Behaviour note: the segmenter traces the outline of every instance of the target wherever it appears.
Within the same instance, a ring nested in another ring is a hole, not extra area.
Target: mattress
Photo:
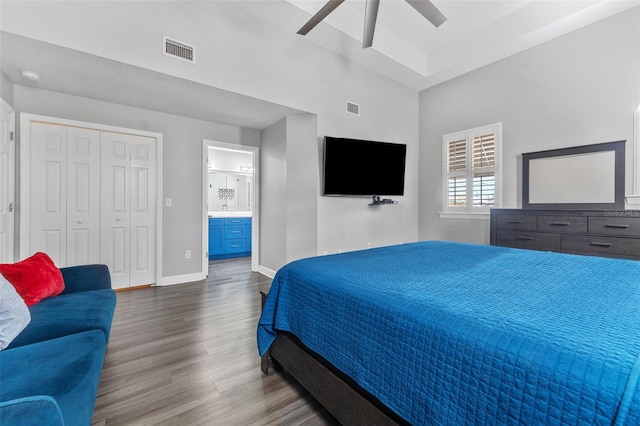
[[[275,276],[257,329],[259,354],[265,354],[279,330],[288,331],[404,419],[415,425],[579,424],[640,425],[640,262],[438,241],[429,241],[299,260],[284,266]]]

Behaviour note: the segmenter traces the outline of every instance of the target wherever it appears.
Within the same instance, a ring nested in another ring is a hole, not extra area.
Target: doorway
[[[209,260],[228,258],[239,256],[251,256],[251,271],[258,271],[259,261],[259,160],[259,148],[209,140],[205,139],[203,145],[203,235],[202,246],[204,255],[202,269],[207,274]]]

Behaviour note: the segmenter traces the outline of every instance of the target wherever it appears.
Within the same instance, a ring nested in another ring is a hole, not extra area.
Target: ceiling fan
[[[375,27],[380,0],[366,0],[364,26],[363,41],[362,45],[363,49],[372,46]],[[428,0],[404,0],[436,27],[438,27],[448,19]],[[341,4],[345,1],[343,0],[329,0],[296,34],[305,35]]]

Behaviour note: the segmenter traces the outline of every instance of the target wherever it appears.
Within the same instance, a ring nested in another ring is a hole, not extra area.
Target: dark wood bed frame
[[[264,374],[269,374],[269,370],[276,364],[280,366],[298,382],[343,425],[405,425],[409,424],[381,403],[377,399],[361,388],[351,379],[332,366],[324,359],[304,346],[296,337],[289,333],[279,332],[269,350],[261,359],[261,369]],[[266,296],[265,292],[261,292],[263,306]]]

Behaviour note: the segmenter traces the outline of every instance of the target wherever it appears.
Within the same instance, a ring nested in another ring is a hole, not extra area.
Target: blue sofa
[[[91,425],[102,367],[116,303],[116,295],[112,289],[108,268],[104,265],[85,265],[61,268],[66,289],[60,295],[45,299],[35,305],[30,306],[31,321],[6,349],[0,352],[0,424],[5,425]]]

